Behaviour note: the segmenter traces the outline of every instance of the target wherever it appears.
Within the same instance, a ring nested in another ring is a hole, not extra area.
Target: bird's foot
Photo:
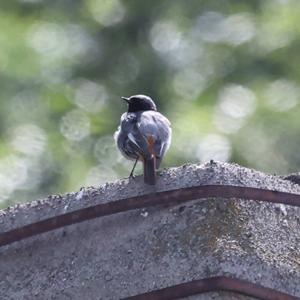
[[[135,180],[135,176],[132,172],[131,174],[130,172],[129,179],[131,179]]]

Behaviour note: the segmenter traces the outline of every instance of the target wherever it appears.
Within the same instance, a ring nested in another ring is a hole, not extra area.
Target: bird
[[[145,184],[156,185],[156,170],[158,169],[165,154],[170,147],[172,131],[170,122],[164,115],[157,111],[156,103],[149,96],[143,95],[134,95],[128,98],[126,97],[120,97],[128,104],[128,108],[127,112],[123,113],[120,120],[120,124],[114,135],[114,138],[117,146],[122,155],[126,158],[135,161],[129,177],[133,177],[133,173],[137,163],[139,161],[143,162],[144,180]]]

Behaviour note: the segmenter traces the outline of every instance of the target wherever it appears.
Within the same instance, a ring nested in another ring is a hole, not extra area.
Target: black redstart
[[[160,113],[158,112],[154,102],[150,97],[143,95],[135,95],[128,98],[122,96],[122,99],[128,103],[128,111],[124,113],[121,117],[120,125],[114,135],[115,140],[118,148],[125,157],[135,161],[130,177],[132,177],[134,169],[138,160],[142,161],[144,168],[144,182],[153,186],[156,182],[156,171],[159,167],[164,155],[170,146],[171,140],[171,129],[169,120]]]

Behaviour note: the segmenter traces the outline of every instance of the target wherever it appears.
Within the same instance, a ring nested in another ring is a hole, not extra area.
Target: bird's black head
[[[152,110],[156,111],[157,109],[155,104],[153,100],[149,97],[145,95],[135,95],[128,98],[124,97],[120,97],[128,103],[128,112],[132,112],[143,111]]]

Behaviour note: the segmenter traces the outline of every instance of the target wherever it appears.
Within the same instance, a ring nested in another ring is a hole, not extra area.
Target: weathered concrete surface
[[[92,220],[40,235],[0,248],[0,299],[117,299],[191,280],[216,275],[231,275],[286,292],[300,297],[300,208],[250,201],[215,199],[193,201],[182,206],[157,207],[145,210],[138,210]],[[52,196],[46,199],[0,211],[0,230],[4,231],[59,214],[95,204],[156,191],[207,184],[229,184],[272,189],[300,194],[300,186],[285,180],[235,165],[210,163],[203,165],[189,165],[162,171],[156,187],[145,186],[140,177],[133,180],[123,180],[97,188],[88,188],[76,193],[59,196]],[[188,299],[251,299],[244,296],[221,292],[192,297]]]

